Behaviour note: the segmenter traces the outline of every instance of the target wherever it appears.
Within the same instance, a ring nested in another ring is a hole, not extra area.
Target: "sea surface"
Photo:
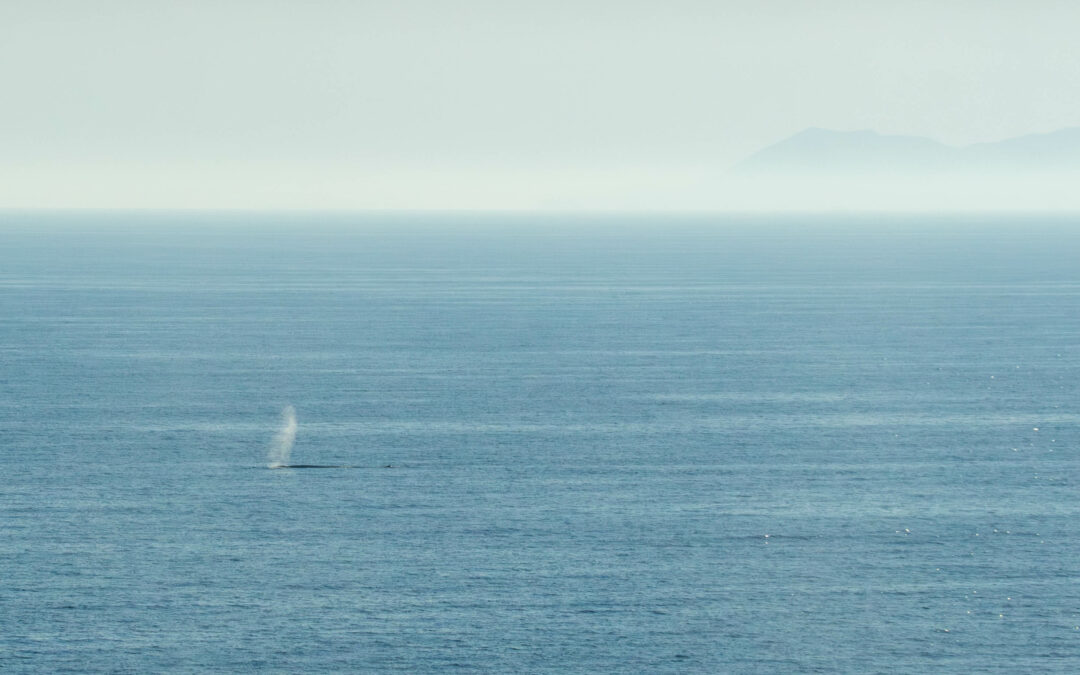
[[[0,223],[0,672],[522,672],[527,673],[1080,672],[1080,218],[1032,216],[843,216],[727,217],[651,215],[66,213],[3,213]],[[341,468],[268,469],[268,455],[290,404],[298,420],[289,462]]]

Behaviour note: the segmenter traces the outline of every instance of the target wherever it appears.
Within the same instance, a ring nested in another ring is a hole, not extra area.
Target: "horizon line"
[[[694,208],[626,208],[604,207],[561,208],[539,207],[436,207],[428,206],[379,208],[375,207],[275,206],[264,207],[258,206],[0,206],[0,214],[69,214],[92,213],[137,214],[276,214],[409,215],[467,214],[552,215],[562,214],[573,215],[732,215],[859,215],[868,214],[891,215],[948,215],[955,214],[988,215],[1061,214],[1080,215],[1080,206],[1065,208],[980,208],[976,207],[950,208]]]

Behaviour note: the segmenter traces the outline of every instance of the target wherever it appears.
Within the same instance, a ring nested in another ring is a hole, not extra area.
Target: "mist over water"
[[[294,406],[288,404],[281,412],[282,425],[274,438],[268,453],[269,468],[275,468],[287,465],[289,462],[297,430],[297,423]]]

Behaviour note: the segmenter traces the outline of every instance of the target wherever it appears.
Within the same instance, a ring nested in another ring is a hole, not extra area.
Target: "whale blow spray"
[[[288,465],[297,430],[297,423],[294,406],[288,405],[282,411],[282,426],[275,436],[268,452],[269,468],[275,468]]]

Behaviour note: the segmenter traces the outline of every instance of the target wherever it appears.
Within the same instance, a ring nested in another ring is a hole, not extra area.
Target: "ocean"
[[[0,219],[0,666],[3,672],[525,672],[529,673],[1080,672],[1080,219],[1061,216],[764,216],[471,214],[5,213]],[[275,452],[285,463],[331,465],[323,469],[267,468]],[[294,440],[281,416],[295,410]]]

